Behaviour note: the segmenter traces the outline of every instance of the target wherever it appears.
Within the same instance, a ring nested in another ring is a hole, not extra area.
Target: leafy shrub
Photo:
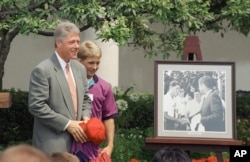
[[[0,110],[0,117],[1,115],[0,122],[0,144],[4,145],[8,145],[14,142],[14,143],[18,141],[25,141],[30,140],[32,136],[33,124],[33,118],[28,111],[28,92],[24,92],[19,90],[17,91],[13,89],[9,90],[3,90],[6,92],[10,92],[10,93],[12,97],[12,104],[10,108]]]
[[[237,91],[236,96],[236,115],[237,119],[250,119],[250,91]]]
[[[125,91],[119,90],[121,89],[116,88],[114,93],[117,105],[118,105],[119,113],[117,118],[116,119],[116,124],[117,128],[124,128],[128,129],[135,128],[144,129],[149,127],[153,127],[154,121],[154,96],[151,94],[141,93],[137,93],[133,91],[134,87],[130,87]]]
[[[249,122],[250,116],[250,91],[244,91],[240,90],[236,92],[236,121],[237,139],[240,140],[241,140],[243,145],[247,145],[249,140],[250,140],[250,120]]]
[[[145,137],[153,137],[154,121],[154,95],[143,93],[134,93],[133,86],[124,91],[120,89],[116,88],[114,93],[119,110],[118,116],[115,120],[116,124],[116,131],[114,145],[114,150],[112,156],[112,160],[115,162],[129,162],[133,158],[137,159],[141,162],[149,162],[152,158],[155,152],[154,150],[145,150]],[[0,150],[4,149],[7,145],[11,145],[22,142],[30,143],[33,127],[33,118],[28,111],[28,92],[24,92],[19,90],[10,89],[12,90],[4,90],[11,93],[12,97],[12,106],[8,109],[1,109],[0,112]],[[243,145],[249,140],[250,134],[250,123],[248,120],[250,116],[250,93],[247,91],[238,91],[236,94],[236,112],[237,120],[236,124],[237,128],[237,138],[243,141]],[[208,152],[191,152],[189,156],[196,158],[207,157],[212,154]]]
[[[115,120],[116,128],[116,132],[114,144],[114,150],[112,154],[112,161],[117,162],[123,161],[124,162],[129,162],[131,158],[139,159],[140,162],[149,162],[152,158],[155,152],[155,151],[145,149],[145,137],[153,137],[154,112],[154,98],[152,94],[140,93],[135,93],[133,90],[133,86],[128,88],[128,89],[124,91],[120,89],[116,88],[114,93],[119,112],[118,116]]]
[[[237,119],[236,125],[237,129],[237,139],[242,141],[243,146],[244,145],[247,145],[250,140],[250,121],[247,119]]]
[[[155,152],[154,151],[145,149],[145,138],[146,138],[144,130],[138,129],[128,129],[130,130],[124,129],[119,129],[116,134],[114,144],[115,142],[114,150],[112,154],[112,161],[115,162],[129,162],[131,158],[139,159],[140,162],[149,162],[152,158]]]

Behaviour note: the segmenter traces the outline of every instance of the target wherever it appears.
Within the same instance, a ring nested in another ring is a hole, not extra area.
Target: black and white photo
[[[235,132],[234,131],[235,102],[234,89],[234,62],[205,62],[159,61],[155,61],[155,109],[155,132],[156,136],[165,137],[188,137],[211,138],[233,138]]]

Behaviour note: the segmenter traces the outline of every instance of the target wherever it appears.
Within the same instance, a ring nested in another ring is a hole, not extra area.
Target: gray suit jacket
[[[34,146],[38,148],[47,153],[66,151],[66,152],[70,152],[73,137],[65,130],[65,128],[69,120],[76,120],[75,118],[73,104],[69,87],[66,78],[58,60],[54,53],[51,57],[45,60],[36,66],[33,70],[31,74],[29,90],[29,111],[34,117],[33,139],[32,140]],[[76,83],[78,100],[78,113],[77,120],[81,120],[83,116],[91,117],[91,101],[88,94],[87,82],[86,73],[86,69],[77,60],[71,60],[71,67],[74,77]]]
[[[222,102],[218,94],[214,91],[212,91],[205,99],[201,108],[201,122],[204,126],[205,127],[205,131],[225,131],[225,122],[223,117],[224,109],[222,105]]]

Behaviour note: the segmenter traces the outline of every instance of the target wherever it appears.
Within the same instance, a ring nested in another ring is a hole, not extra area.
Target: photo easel
[[[180,148],[190,153],[190,151],[206,151],[215,152],[217,159],[218,162],[223,162],[223,157],[222,152],[229,152],[230,150],[230,146],[237,146],[241,145],[241,141],[237,140],[236,139],[236,134],[235,132],[232,139],[222,139],[212,138],[208,139],[196,138],[191,138],[169,137],[162,137],[146,138],[145,142],[145,146],[147,149],[158,150],[163,149],[163,148],[168,146],[173,147]],[[200,48],[198,36],[196,36],[190,35],[192,36],[187,36],[185,41],[183,53],[182,57],[182,61],[195,61],[195,59],[198,61],[202,61],[202,56]],[[234,126],[235,128],[235,124],[233,124]]]

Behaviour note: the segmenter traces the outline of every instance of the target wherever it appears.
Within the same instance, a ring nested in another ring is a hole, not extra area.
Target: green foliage
[[[190,157],[192,157],[194,159],[206,158],[210,156],[211,154],[212,153],[207,151],[203,151],[195,152],[197,151],[193,151],[191,152],[190,153]]]
[[[229,23],[229,27],[233,28],[232,29],[242,33],[247,36],[250,30],[249,26],[250,24],[250,22],[248,21],[250,17],[250,1],[244,1],[228,0],[225,7],[223,9],[221,13],[221,16],[225,18]]]
[[[242,118],[246,119],[250,119],[250,93],[247,91],[238,91],[236,94],[236,115],[237,119],[242,119]]]
[[[0,11],[1,22],[0,23],[0,30],[12,32],[13,29],[17,29],[22,34],[37,33],[43,35],[52,35],[51,29],[53,29],[59,21],[67,19],[77,23],[82,30],[92,27],[97,31],[98,39],[102,39],[103,41],[114,40],[120,45],[130,44],[136,47],[143,47],[147,56],[151,57],[161,53],[165,59],[168,58],[171,52],[175,52],[180,56],[182,52],[184,39],[186,35],[193,34],[197,32],[211,30],[217,32],[223,32],[227,29],[232,29],[247,35],[250,29],[249,19],[250,15],[250,1],[237,1],[233,0],[225,1],[213,0],[215,1],[180,0],[176,1],[156,0],[144,0],[132,1],[122,0],[116,1],[104,0],[88,0],[83,3],[79,0],[63,0],[59,1],[51,0],[41,0],[35,2],[31,0],[22,1],[16,0],[2,0],[0,3],[1,6]],[[228,27],[223,25],[222,21],[227,20]],[[161,29],[155,28],[154,25],[164,27]]]
[[[115,120],[116,124],[116,128],[114,145],[114,149],[112,155],[112,160],[115,162],[129,162],[131,158],[137,159],[141,162],[150,162],[155,152],[154,150],[147,150],[145,147],[145,138],[150,137],[154,137],[154,106],[154,99],[153,95],[142,93],[135,93],[133,90],[135,86],[132,86],[127,89],[123,90],[116,88],[115,93],[116,100],[119,110],[119,115]],[[0,129],[0,150],[3,150],[5,147],[19,143],[31,143],[31,139],[33,127],[33,117],[29,114],[27,105],[28,97],[28,92],[17,91],[13,89],[9,90],[4,90],[11,93],[12,97],[12,106],[8,109],[0,109],[0,123],[1,121]],[[236,104],[237,120],[236,124],[237,128],[237,139],[241,140],[243,145],[248,143],[250,135],[250,126],[249,117],[250,107],[248,103],[250,100],[250,93],[246,91],[237,91],[236,96]],[[204,152],[190,152],[190,157],[197,159],[214,155],[210,152]],[[224,153],[224,157],[229,157],[228,153]],[[104,143],[101,145],[105,145],[105,141]]]
[[[154,109],[154,99],[152,94],[138,93],[133,92],[133,86],[124,91],[123,91],[117,88],[115,94],[116,102],[118,106],[119,112],[118,116],[116,119],[116,125],[118,129],[121,128],[129,129],[134,128],[144,129],[149,127],[153,127]]]
[[[115,88],[115,93],[114,93],[119,112],[118,116],[115,120],[116,127],[116,131],[114,144],[114,148],[112,155],[112,161],[117,162],[129,162],[133,158],[137,159],[141,162],[150,162],[155,152],[156,151],[150,150],[145,149],[145,137],[153,137],[153,129],[154,119],[153,121],[154,113],[154,100],[153,95],[149,94],[141,93],[136,93],[132,90],[134,90],[134,85],[124,90],[117,88]]]
[[[239,119],[238,118],[236,122],[237,134],[237,139],[241,140],[243,145],[247,145],[250,140],[250,123],[249,119],[243,118]]]
[[[250,121],[249,123],[250,115],[250,92],[248,91],[237,91],[236,96],[236,121],[237,139],[240,140],[241,140],[243,145],[247,145],[249,140],[250,140]]]
[[[145,133],[145,130],[134,128],[136,129],[119,129],[116,134],[114,144],[115,142],[114,150],[112,154],[112,161],[115,162],[128,162],[133,158],[141,160],[139,161],[142,162],[149,162],[152,158],[155,152],[155,151],[150,150],[146,150],[144,144],[145,146],[145,138],[147,137]]]
[[[1,115],[0,122],[0,144],[5,145],[5,146],[17,141],[19,142],[22,141],[26,141],[31,139],[32,135],[33,121],[33,117],[29,114],[28,109],[27,103],[28,99],[28,93],[19,90],[17,91],[13,89],[9,90],[11,91],[5,90],[6,91],[10,92],[10,93],[12,97],[12,105],[10,108],[6,109],[0,109],[0,117]]]

